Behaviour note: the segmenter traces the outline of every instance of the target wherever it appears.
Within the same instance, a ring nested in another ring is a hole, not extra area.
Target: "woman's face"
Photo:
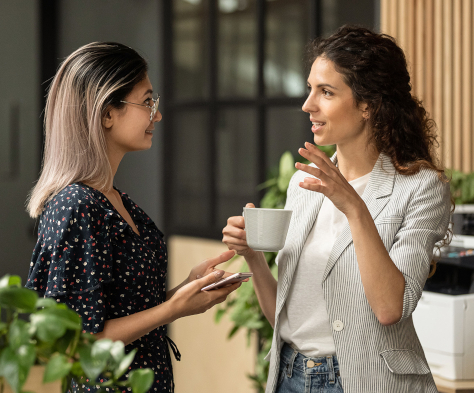
[[[367,138],[366,129],[367,122],[364,119],[364,111],[367,107],[367,104],[356,105],[352,93],[351,88],[345,83],[341,74],[337,72],[332,61],[328,60],[323,57],[318,57],[313,63],[310,74],[307,81],[310,91],[309,95],[302,108],[304,112],[310,113],[310,120],[313,124],[312,129],[315,144],[324,146],[336,144],[339,147],[346,144],[351,144],[357,142],[365,142]],[[369,115],[366,111],[365,116]]]
[[[121,109],[113,109],[109,111],[104,119],[105,134],[109,151],[123,154],[130,151],[136,151],[149,149],[151,147],[154,128],[154,123],[159,122],[162,118],[161,112],[157,111],[151,122],[150,117],[151,109],[145,106],[129,104],[128,103]],[[147,75],[143,80],[136,85],[124,101],[131,103],[153,106],[152,95],[153,97],[153,88]]]

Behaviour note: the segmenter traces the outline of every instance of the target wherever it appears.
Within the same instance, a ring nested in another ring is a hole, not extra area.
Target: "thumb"
[[[255,205],[252,203],[247,203],[245,207],[248,208],[255,208]]]
[[[223,276],[225,272],[222,270],[215,270],[215,271],[199,279],[198,278],[199,284],[203,287],[212,284],[217,281]]]

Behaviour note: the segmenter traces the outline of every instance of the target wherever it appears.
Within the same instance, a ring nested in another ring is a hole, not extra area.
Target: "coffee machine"
[[[427,280],[424,290],[417,307],[413,314],[414,325],[424,350],[429,365],[433,374],[448,380],[465,380],[474,379],[474,205],[460,205],[455,208],[452,221],[453,238],[450,245],[441,249],[437,256],[437,269],[434,275]]]

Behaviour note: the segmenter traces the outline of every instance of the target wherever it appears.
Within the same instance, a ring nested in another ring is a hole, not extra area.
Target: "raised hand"
[[[306,149],[300,147],[299,151],[300,155],[316,165],[317,168],[297,162],[294,167],[315,177],[306,177],[303,182],[298,183],[300,187],[311,191],[322,193],[331,200],[335,207],[347,216],[363,203],[364,203],[360,197],[354,189],[343,176],[334,164],[324,153],[311,143],[307,142],[305,144]]]

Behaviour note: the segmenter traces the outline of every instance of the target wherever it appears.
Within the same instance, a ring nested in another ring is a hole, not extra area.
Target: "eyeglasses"
[[[150,117],[150,122],[152,121],[156,114],[158,110],[158,108],[160,97],[158,94],[156,94],[150,99],[153,101],[153,105],[151,107],[150,105],[134,103],[122,100],[119,102],[130,104],[147,107],[148,108],[151,110]]]

